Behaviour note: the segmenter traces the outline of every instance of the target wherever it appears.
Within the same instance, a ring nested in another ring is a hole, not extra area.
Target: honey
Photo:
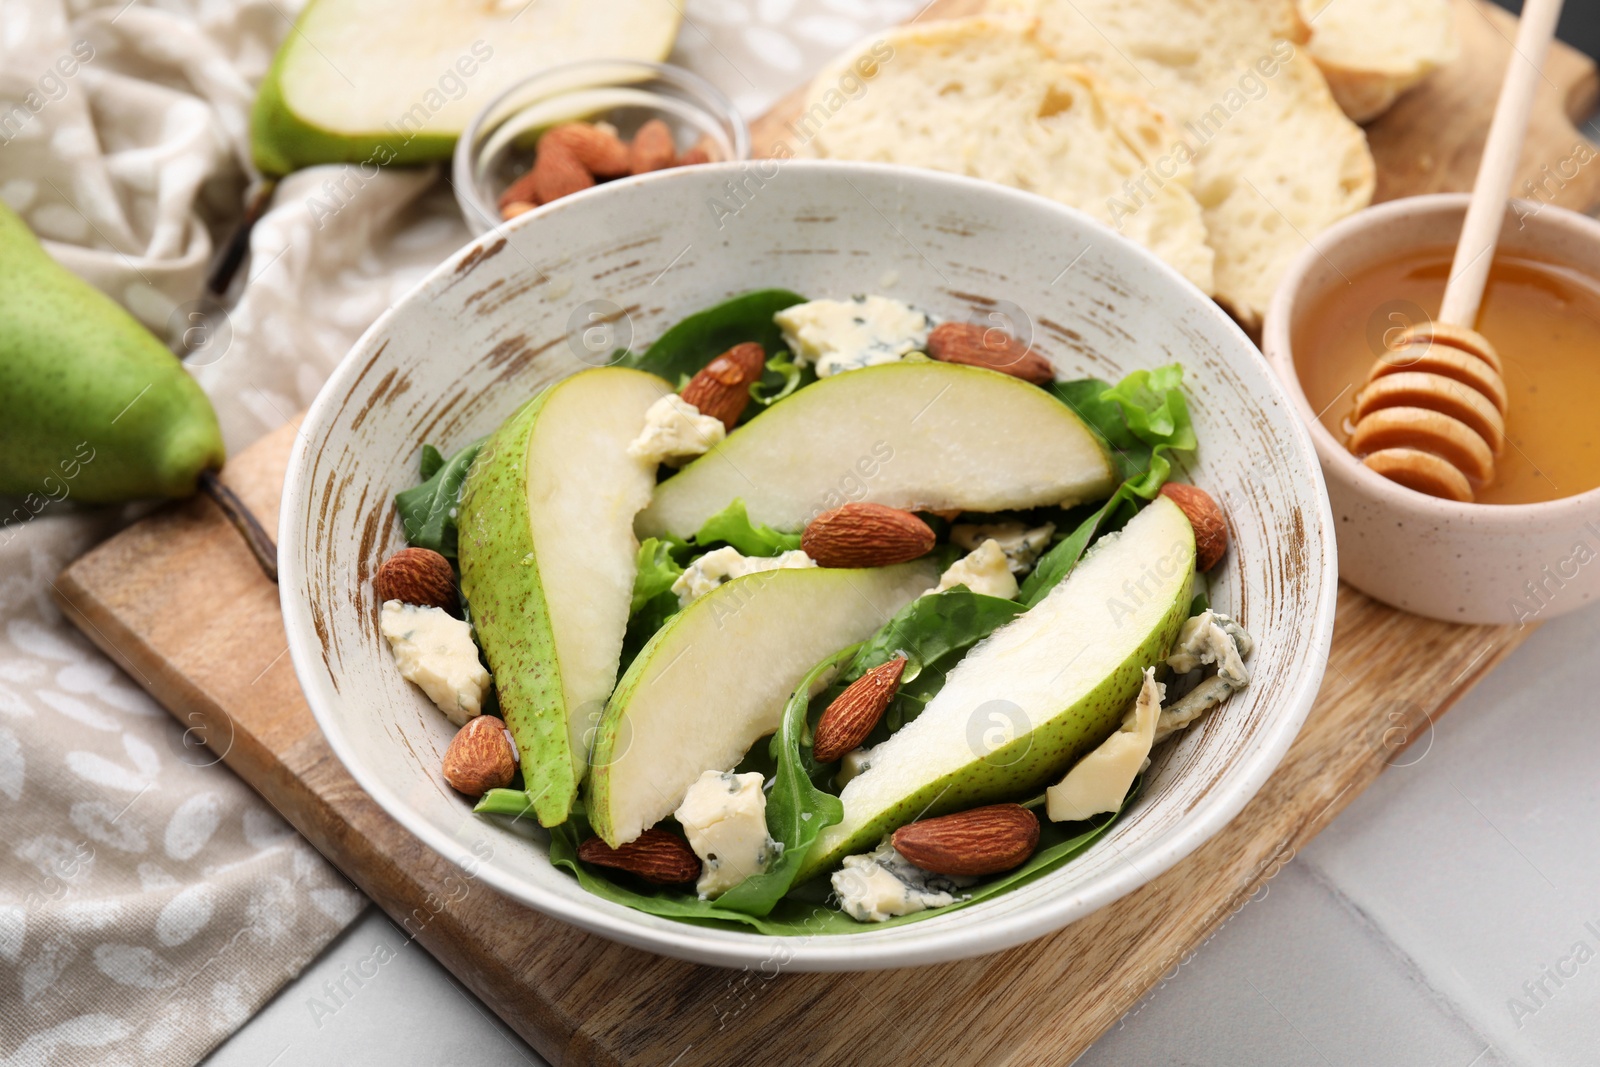
[[[1495,478],[1476,488],[1476,501],[1486,504],[1525,504],[1566,497],[1600,486],[1600,285],[1565,266],[1501,252],[1493,261],[1476,328],[1496,347],[1502,359],[1508,398],[1505,447],[1495,459]],[[1355,398],[1376,358],[1408,327],[1429,321],[1439,310],[1454,251],[1450,245],[1420,249],[1347,276],[1350,284],[1337,286],[1302,316],[1292,340],[1296,369],[1306,397],[1329,432],[1341,443],[1348,443]]]

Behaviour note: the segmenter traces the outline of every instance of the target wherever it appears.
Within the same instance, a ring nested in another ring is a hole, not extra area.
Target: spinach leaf
[[[893,918],[882,923],[860,923],[827,904],[793,893],[778,901],[764,916],[736,911],[717,901],[702,901],[692,892],[663,888],[655,890],[639,882],[634,889],[594,872],[577,862],[577,846],[589,833],[580,806],[562,825],[552,828],[549,855],[552,864],[571,871],[585,889],[601,897],[648,913],[718,928],[746,927],[773,936],[838,935],[902,925],[963,908],[1048,874],[1082,853],[1120,817],[1121,811],[1083,823],[1059,824],[1043,821],[1039,847],[1024,865],[971,888],[961,900],[944,908]],[[825,891],[817,881],[806,886],[804,896],[818,897]],[[1141,787],[1137,780],[1122,805],[1124,811]]]
[[[436,472],[445,465],[445,457],[434,446],[425,443],[422,447],[420,465],[422,479],[425,481],[433,477]]]
[[[725,542],[745,556],[771,557],[800,548],[801,535],[781,533],[773,528],[753,522],[748,518],[746,506],[742,499],[736,499],[724,509],[706,520],[694,536],[694,542],[697,547],[709,546],[718,542]]]
[[[497,788],[489,790],[480,797],[473,809],[474,813],[501,815],[517,817],[534,815],[531,799],[524,789]]]
[[[767,800],[766,815],[769,837],[783,845],[783,851],[766,872],[748,878],[718,898],[718,907],[760,916],[768,914],[790,890],[800,867],[820,833],[843,819],[843,806],[839,798],[816,787],[806,769],[810,752],[808,716],[812,686],[833,673],[856,654],[858,646],[850,646],[819,663],[802,679],[786,705],[778,732],[773,737],[769,747],[777,769]]]
[[[453,560],[457,557],[458,538],[457,515],[462,488],[471,466],[486,438],[482,438],[464,447],[446,461],[438,450],[430,445],[424,445],[420,464],[423,483],[396,494],[395,500],[407,542],[413,547],[432,549]]]
[[[689,316],[669,329],[642,353],[626,355],[620,364],[654,373],[674,383],[680,383],[700,370],[714,358],[737,344],[754,341],[761,343],[768,356],[788,353],[779,328],[773,321],[773,315],[787,307],[807,301],[805,297],[784,289],[766,289],[747,292]]]

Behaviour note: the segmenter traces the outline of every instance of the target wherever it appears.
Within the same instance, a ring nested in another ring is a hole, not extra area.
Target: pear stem
[[[273,583],[278,582],[277,548],[272,538],[243,501],[228,487],[220,481],[215,471],[208,470],[201,473],[198,482],[199,489],[216,504],[243,538],[264,574]]]
[[[277,183],[276,179],[268,178],[259,181],[247,191],[241,219],[212,262],[206,284],[207,291],[220,299],[230,290],[239,268],[247,256],[253,227],[270,205]]]

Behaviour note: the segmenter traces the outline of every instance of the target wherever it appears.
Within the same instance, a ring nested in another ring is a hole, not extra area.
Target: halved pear
[[[671,50],[681,18],[681,5],[668,2],[640,4],[625,0],[312,0],[302,11],[262,83],[251,118],[252,148],[257,167],[274,176],[311,164],[345,162],[380,166],[448,158],[458,136],[477,112],[509,86],[548,67],[595,58],[663,60]]]
[[[664,380],[639,371],[610,367],[583,371],[548,387],[508,420],[487,440],[468,476],[460,506],[458,547],[463,595],[495,681],[501,711],[519,749],[522,769],[538,820],[547,827],[566,820],[585,769],[589,735],[616,680],[631,601],[638,545],[632,533],[633,516],[648,502],[654,483],[654,467],[626,454],[628,445],[641,431],[648,407],[672,389]]]
[[[971,649],[920,715],[873,751],[869,768],[850,780],[842,791],[844,821],[823,831],[798,876],[804,879],[836,865],[847,855],[872,849],[883,835],[915,819],[1033,795],[1114,731],[1141,685],[1143,669],[1163,660],[1188,612],[1194,568],[1194,536],[1187,518],[1170,500],[1159,496],[1119,533],[1105,537],[1043,601]]]
[[[651,638],[619,683],[595,737],[586,811],[596,832],[614,847],[631,840],[677,809],[689,786],[706,770],[734,768],[754,743],[777,729],[784,705],[803,676],[827,656],[872,634],[910,600],[935,585],[937,566],[926,560],[875,569],[779,569],[733,579],[693,601]]]
[[[636,524],[641,536],[688,535],[737,497],[744,500],[750,519],[786,531],[801,530],[815,515],[850,501],[868,501],[905,509],[995,511],[1095,500],[1110,494],[1115,483],[1113,467],[1099,440],[1067,406],[1045,391],[1010,375],[961,365],[922,361],[874,366],[826,377],[758,415],[663,484]]]

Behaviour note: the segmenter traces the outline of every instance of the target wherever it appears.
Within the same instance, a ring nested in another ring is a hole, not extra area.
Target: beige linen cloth
[[[0,529],[0,1064],[191,1064],[241,1024],[360,912],[364,899],[259,798],[63,620],[49,597],[61,567],[132,518],[137,509],[75,509],[69,501]],[[216,246],[238,214],[247,181],[247,119],[254,88],[299,9],[298,0],[0,0],[0,195],[44,240],[49,251],[167,338],[182,329]],[[314,168],[285,181],[253,235],[246,288],[195,373],[218,410],[231,455],[303,409],[360,332],[468,237],[446,186],[428,169],[382,173],[350,196],[338,168]],[[697,69],[753,115],[857,36],[916,14],[917,0],[691,0],[673,61]]]

